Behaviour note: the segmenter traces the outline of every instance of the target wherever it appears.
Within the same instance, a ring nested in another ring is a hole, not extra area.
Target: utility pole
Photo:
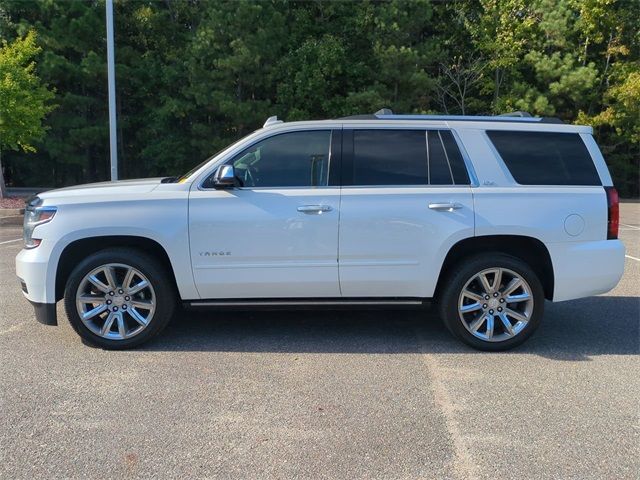
[[[112,181],[118,180],[117,138],[115,87],[115,63],[114,40],[113,0],[106,0],[106,22],[107,44],[108,91],[109,123],[110,155],[110,172]]]

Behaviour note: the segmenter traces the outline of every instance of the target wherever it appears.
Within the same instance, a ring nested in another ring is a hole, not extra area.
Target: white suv
[[[545,300],[561,301],[603,293],[615,287],[623,272],[624,247],[617,238],[618,199],[605,163],[588,127],[562,124],[559,120],[526,116],[475,117],[396,115],[386,110],[374,114],[331,120],[282,123],[272,116],[263,128],[232,145],[182,177],[101,183],[49,191],[29,201],[24,224],[25,245],[15,263],[25,297],[34,305],[38,321],[56,325],[56,302],[64,298],[70,324],[85,341],[106,348],[129,348],[143,343],[167,326],[178,300],[187,307],[252,309],[257,308],[408,306],[422,307],[433,298],[448,329],[467,344],[483,350],[503,350],[519,344],[532,334],[542,318]]]

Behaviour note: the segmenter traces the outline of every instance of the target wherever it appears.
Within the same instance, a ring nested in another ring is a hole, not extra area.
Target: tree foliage
[[[42,118],[53,108],[50,103],[53,95],[41,82],[35,72],[35,64],[34,59],[40,50],[36,43],[36,34],[32,29],[23,37],[19,37],[10,43],[3,39],[0,45],[0,152],[8,149],[26,152],[35,152],[34,142],[43,138],[45,132]],[[2,166],[0,162],[0,197],[4,196],[4,178],[2,172]]]
[[[42,121],[44,117],[52,108],[49,102],[54,95],[45,87],[35,73],[35,64],[33,60],[40,50],[36,43],[36,35],[34,31],[30,31],[23,37],[19,37],[12,44],[3,39],[0,49],[0,148],[6,149],[20,150],[24,152],[35,152],[33,143],[44,136],[45,128]]]
[[[260,125],[274,113],[287,120],[325,118],[371,112],[385,106],[404,113],[445,113],[488,114],[519,110],[592,125],[622,194],[638,196],[640,53],[640,10],[634,0],[487,0],[436,2],[425,0],[376,2],[290,1],[119,0],[115,8],[117,95],[120,171],[124,177],[178,174]],[[19,151],[7,155],[15,183],[48,186],[108,179],[108,126],[104,0],[43,1],[0,0],[0,26],[3,37],[12,40],[36,28],[43,49],[38,58],[38,74],[58,91],[58,108],[47,117],[50,130],[27,162]]]

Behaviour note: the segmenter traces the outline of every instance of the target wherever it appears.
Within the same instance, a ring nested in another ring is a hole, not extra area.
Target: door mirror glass
[[[235,187],[238,183],[235,176],[234,165],[220,165],[216,170],[213,180],[213,186],[216,188],[230,188]]]

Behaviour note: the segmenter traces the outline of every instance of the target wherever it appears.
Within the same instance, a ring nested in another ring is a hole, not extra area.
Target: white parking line
[[[0,241],[0,245],[11,243],[23,240],[21,238],[19,239],[10,240],[1,242]]]
[[[637,258],[629,255],[625,255],[626,258],[632,259],[636,261],[639,261],[640,263],[640,258]]]
[[[635,226],[622,223],[619,224],[622,226],[627,227],[634,230],[640,230],[640,227],[637,227]]]

